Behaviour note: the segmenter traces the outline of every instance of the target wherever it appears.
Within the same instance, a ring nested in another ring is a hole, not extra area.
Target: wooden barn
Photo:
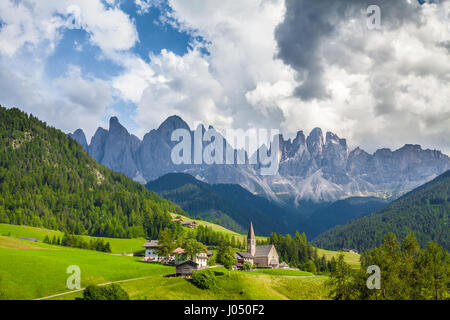
[[[192,277],[193,272],[194,272],[198,270],[198,264],[190,260],[188,260],[176,266],[176,276],[187,277]]]

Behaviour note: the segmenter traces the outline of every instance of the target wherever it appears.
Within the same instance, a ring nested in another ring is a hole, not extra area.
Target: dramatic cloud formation
[[[75,2],[57,0],[59,1],[2,1],[0,5],[0,85],[2,96],[0,103],[6,106],[16,106],[34,114],[64,130],[74,130],[82,126],[91,135],[105,115],[106,109],[113,101],[113,90],[110,83],[90,75],[83,75],[79,67],[72,66],[70,61],[67,61],[67,71],[65,75],[55,79],[48,78],[45,70],[45,64],[68,29],[78,29],[87,32],[90,43],[99,47],[105,56],[114,55],[116,51],[131,49],[138,40],[137,32],[131,19],[114,4],[106,7],[101,0],[84,0]],[[76,50],[80,51],[80,45],[76,42]]]
[[[445,15],[448,1],[378,0],[369,1],[351,0],[340,1],[272,0],[223,1],[195,0],[146,0],[14,1],[0,2],[0,88],[2,92],[1,104],[21,107],[59,128],[70,132],[81,126],[90,137],[98,125],[105,124],[109,115],[116,114],[138,137],[159,125],[166,117],[177,113],[192,125],[201,122],[219,129],[256,127],[279,128],[286,136],[294,136],[297,130],[309,131],[318,126],[347,138],[352,147],[360,146],[370,151],[380,147],[398,148],[406,143],[418,143],[450,153],[450,44],[450,18]],[[370,30],[367,26],[367,9],[369,5],[378,5],[381,10],[381,30]],[[170,30],[166,39],[161,40],[157,35]],[[174,42],[183,49],[174,51]]]
[[[294,92],[302,101],[296,109],[285,110],[296,119],[309,112],[311,108],[319,109],[310,120],[318,119],[326,128],[331,128],[350,138],[350,142],[360,144],[372,150],[380,145],[380,141],[391,147],[398,147],[405,142],[418,143],[450,151],[448,129],[449,94],[450,56],[443,48],[450,35],[445,17],[443,3],[422,6],[416,1],[321,1],[315,2],[286,0],[286,19],[276,28],[276,36],[279,46],[278,57],[295,69],[297,78],[301,82]],[[369,30],[366,26],[368,4],[377,4],[381,10],[381,30]],[[443,115],[437,124],[438,115]]]

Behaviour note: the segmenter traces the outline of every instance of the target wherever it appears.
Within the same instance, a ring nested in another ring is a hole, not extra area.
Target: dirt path
[[[87,288],[82,288],[80,289],[53,295],[45,297],[38,298],[32,300],[42,300],[51,299],[56,297],[70,294],[83,291]],[[150,276],[146,277],[137,278],[122,280],[109,282],[100,284],[97,285],[99,286],[103,286],[111,284],[121,283],[133,281],[142,280],[154,277],[155,276]]]

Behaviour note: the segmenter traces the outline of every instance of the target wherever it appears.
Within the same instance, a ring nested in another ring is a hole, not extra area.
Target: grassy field
[[[298,270],[300,271],[294,270],[274,269],[257,269],[256,272],[269,275],[276,276],[283,276],[298,277],[313,276],[315,275],[309,272]]]
[[[0,235],[5,236],[19,237],[36,238],[42,242],[47,234],[52,240],[53,236],[62,237],[64,232],[26,226],[21,225],[21,226],[5,224],[0,224]],[[142,251],[145,249],[141,246],[146,242],[145,238],[126,239],[108,238],[99,238],[104,240],[110,242],[112,253],[118,254],[123,253],[132,253]],[[82,236],[87,240],[91,239],[93,237],[86,236]]]
[[[142,262],[137,258],[103,253],[94,251],[48,245],[40,243],[34,245],[34,249],[29,248],[26,240],[19,240],[28,250],[5,248],[4,242],[10,243],[3,236],[0,240],[0,275],[1,281],[0,286],[6,294],[8,299],[32,299],[68,291],[66,283],[69,274],[65,273],[69,266],[76,265],[80,267],[83,287],[92,284],[98,284],[113,281],[174,273],[174,268],[157,264],[152,265]]]
[[[331,251],[318,248],[318,253],[320,257],[324,255],[325,255],[326,259],[330,261],[332,257],[338,258],[336,257],[340,254],[344,254],[344,259],[352,268],[353,269],[359,269],[360,267],[360,255],[355,253],[346,252],[340,251]]]
[[[54,236],[60,237],[64,236],[62,232],[26,226],[21,226],[5,224],[0,224],[0,236],[6,236],[36,238],[41,241],[48,235],[51,239]],[[110,242],[112,251],[113,254],[142,252],[143,248],[142,246],[146,240],[145,238],[128,239],[104,238],[100,238]],[[352,268],[357,269],[360,267],[359,254],[344,252],[331,251],[322,249],[318,249],[319,256],[325,255],[327,260],[329,260],[333,257],[337,257],[340,253],[344,254],[345,261],[352,266]],[[210,227],[217,231],[236,236],[237,238],[246,239],[246,235],[238,235],[237,233],[215,224],[203,221],[190,219],[183,217],[184,221],[195,221],[200,224]],[[260,239],[267,239],[263,237],[256,237]],[[84,236],[85,240],[91,237]],[[174,217],[178,215],[172,214]]]
[[[6,299],[34,299],[71,291],[66,286],[66,281],[69,276],[66,272],[68,266],[77,265],[81,270],[81,286],[85,287],[90,284],[100,284],[115,281],[138,278],[146,278],[120,283],[133,299],[229,299],[233,300],[248,299],[266,300],[271,299],[327,299],[327,292],[323,285],[324,277],[317,277],[309,278],[310,274],[306,272],[287,270],[259,270],[255,272],[231,271],[231,278],[228,277],[228,271],[223,268],[215,268],[218,281],[217,287],[209,290],[201,290],[196,287],[188,280],[180,278],[168,278],[163,276],[174,273],[175,267],[140,262],[139,258],[109,254],[94,251],[48,245],[9,237],[0,236],[0,291],[6,294]],[[72,299],[82,296],[81,291],[57,297],[53,299]]]
[[[223,268],[215,268],[217,283],[216,287],[206,290],[199,289],[192,284],[190,280],[179,278],[168,278],[160,276],[156,276],[148,279],[126,282],[120,284],[129,294],[131,299],[144,300],[261,300],[321,300],[328,299],[328,291],[324,285],[325,277],[303,278],[296,278],[281,276],[276,277],[263,274],[238,271],[231,271],[231,277],[228,277],[228,271]],[[53,300],[71,300],[82,296],[81,292],[72,294],[53,298]]]
[[[92,284],[99,284],[115,281],[145,277],[147,278],[119,284],[130,294],[132,299],[229,299],[233,300],[246,299],[328,299],[328,291],[322,284],[326,277],[315,277],[310,273],[304,271],[260,269],[255,272],[233,271],[228,279],[228,271],[223,268],[214,269],[218,274],[218,284],[216,288],[204,291],[197,288],[188,280],[179,278],[168,278],[163,276],[176,272],[174,267],[141,262],[139,258],[119,255],[120,253],[141,251],[145,239],[120,239],[102,238],[110,242],[113,254],[44,244],[42,241],[47,235],[51,238],[55,236],[62,237],[62,232],[31,227],[0,224],[0,293],[5,292],[7,299],[34,299],[70,291],[66,288],[66,281],[69,276],[66,272],[68,266],[75,265],[81,268],[82,287]],[[359,268],[359,255],[344,252],[345,260],[355,268]],[[319,249],[319,253],[328,259],[340,253]],[[83,294],[79,292],[58,297],[54,299],[73,299]],[[212,224],[217,231],[236,234],[216,225]],[[33,242],[16,238],[17,237],[37,238],[40,242]],[[198,221],[203,225],[208,222]]]
[[[243,235],[216,224],[209,222],[204,221],[202,220],[198,220],[190,218],[177,214],[171,213],[172,218],[180,217],[185,221],[195,221],[197,224],[211,228],[215,231],[234,236],[242,241],[246,240],[247,235]],[[268,238],[266,237],[256,236],[257,239],[261,240],[265,240]]]
[[[34,250],[45,249],[27,242],[23,240],[12,238],[10,237],[0,236],[0,248],[6,249],[27,250]]]

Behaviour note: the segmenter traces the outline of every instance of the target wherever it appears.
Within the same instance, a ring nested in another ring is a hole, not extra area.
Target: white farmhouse
[[[193,261],[193,262],[197,264],[199,269],[206,268],[210,257],[212,254],[212,252],[205,249],[204,248],[203,252],[198,253]],[[186,254],[184,249],[179,247],[174,250],[173,253],[175,257],[175,265],[179,265],[189,260]]]
[[[157,248],[160,246],[158,240],[148,240],[143,246],[145,249],[145,260],[148,261],[160,261],[164,259],[164,257],[160,257],[157,252]]]

